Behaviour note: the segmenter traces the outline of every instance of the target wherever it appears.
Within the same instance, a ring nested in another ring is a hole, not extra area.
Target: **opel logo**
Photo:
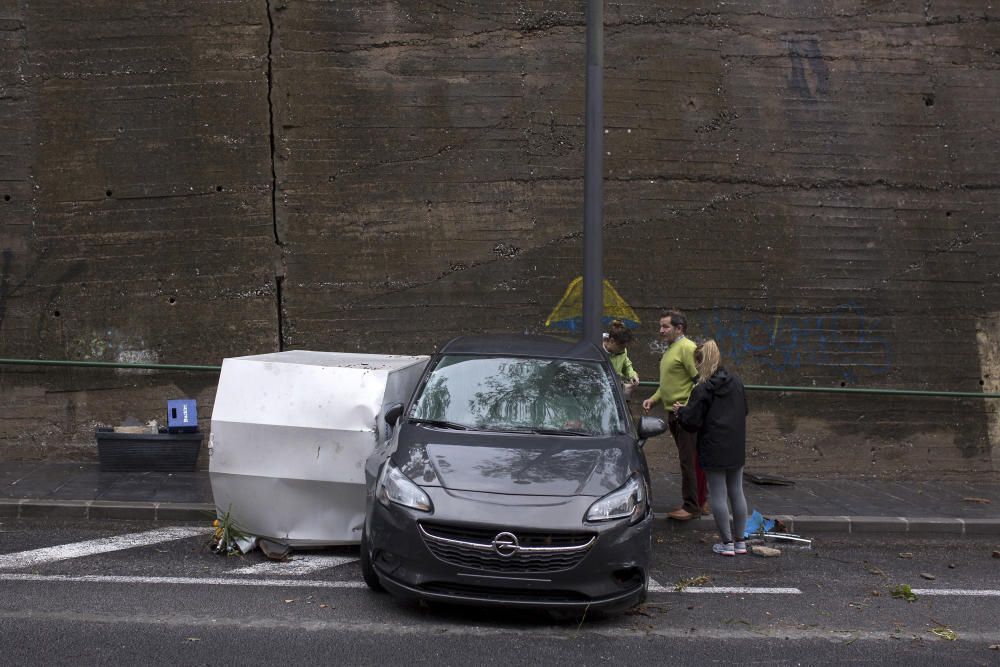
[[[518,552],[520,548],[517,537],[513,534],[508,532],[501,532],[495,536],[492,542],[492,546],[496,553],[503,557],[509,557]]]

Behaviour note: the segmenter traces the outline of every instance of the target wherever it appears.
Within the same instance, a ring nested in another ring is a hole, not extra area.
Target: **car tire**
[[[360,553],[360,563],[363,580],[370,589],[377,592],[382,592],[384,589],[371,562],[371,555],[366,532],[363,531],[361,540]]]

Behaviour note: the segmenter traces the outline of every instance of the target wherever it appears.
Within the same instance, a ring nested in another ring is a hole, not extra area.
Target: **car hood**
[[[636,467],[636,457],[628,451],[635,449],[630,437],[586,438],[522,436],[483,436],[494,441],[488,444],[478,443],[479,437],[463,434],[458,436],[427,431],[429,442],[400,443],[392,458],[405,475],[421,486],[442,487],[450,490],[522,495],[570,496],[579,495],[602,496],[622,485]]]

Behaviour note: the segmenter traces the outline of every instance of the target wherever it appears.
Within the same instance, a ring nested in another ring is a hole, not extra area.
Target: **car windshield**
[[[442,358],[431,373],[415,404],[410,418],[450,428],[469,428],[487,430],[541,432],[554,434],[615,435],[625,432],[624,420],[619,411],[609,376],[599,362],[559,359],[449,355]]]

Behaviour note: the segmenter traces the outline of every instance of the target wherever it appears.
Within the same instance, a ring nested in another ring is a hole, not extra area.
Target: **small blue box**
[[[196,401],[191,399],[180,399],[176,400],[168,400],[167,405],[168,416],[167,418],[168,432],[173,433],[196,432],[198,429],[198,425]]]

